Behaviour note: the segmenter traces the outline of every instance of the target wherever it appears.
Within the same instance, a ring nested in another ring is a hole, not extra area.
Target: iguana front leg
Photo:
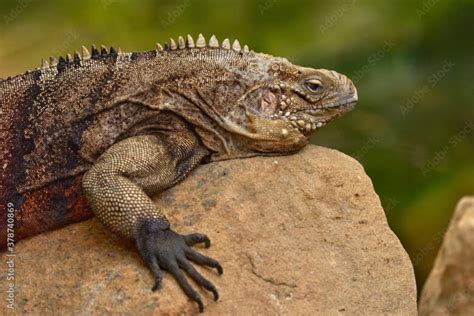
[[[126,139],[110,147],[83,177],[83,186],[85,194],[95,215],[111,231],[135,240],[137,247],[143,258],[150,268],[155,278],[154,290],[159,288],[162,277],[161,268],[171,272],[188,296],[199,304],[199,309],[203,312],[203,304],[199,294],[191,287],[184,275],[183,270],[200,285],[214,294],[214,299],[218,300],[218,293],[214,285],[198,273],[189,261],[216,268],[220,275],[224,271],[218,262],[195,251],[190,247],[197,243],[204,243],[206,247],[210,246],[209,238],[202,234],[181,235],[170,229],[170,225],[165,215],[158,210],[149,195],[159,192],[175,184],[188,174],[208,153],[190,133],[181,133],[177,135],[138,136]]]

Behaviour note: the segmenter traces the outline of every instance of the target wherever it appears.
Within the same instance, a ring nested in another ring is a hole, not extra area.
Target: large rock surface
[[[458,203],[452,219],[444,238],[433,268],[424,286],[420,301],[420,315],[474,315],[474,197],[465,197]]]
[[[387,224],[384,212],[370,180],[359,163],[338,151],[310,145],[300,153],[285,157],[264,157],[215,163],[200,167],[182,183],[157,197],[157,203],[169,217],[175,229],[183,233],[196,231],[208,233],[213,243],[210,249],[202,249],[202,253],[219,259],[224,268],[224,275],[218,276],[214,271],[200,268],[203,274],[217,285],[222,297],[215,303],[208,293],[201,291],[208,315],[383,315],[416,315],[416,289],[413,269],[407,254]],[[197,306],[186,298],[174,280],[166,273],[161,291],[152,293],[153,278],[131,244],[119,239],[106,231],[95,219],[19,242],[16,246],[16,312],[33,314],[70,313],[77,314],[114,313],[170,315],[197,313]],[[3,269],[0,280],[5,285],[5,273]],[[6,257],[2,253],[1,260],[4,270]]]

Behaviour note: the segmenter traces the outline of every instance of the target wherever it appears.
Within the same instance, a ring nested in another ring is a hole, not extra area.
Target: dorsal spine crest
[[[228,38],[224,39],[220,45],[215,35],[212,35],[207,43],[206,40],[202,34],[199,34],[195,42],[193,38],[189,33],[186,37],[179,36],[177,42],[172,38],[170,38],[169,42],[164,44],[157,43],[155,49],[157,57],[160,53],[190,49],[214,49],[233,50],[239,52],[250,52],[248,46],[244,45],[243,50],[237,38],[231,46]],[[46,60],[42,60],[40,69],[47,69],[53,67],[63,69],[70,64],[82,65],[83,61],[91,59],[97,60],[111,58],[117,59],[128,54],[111,47],[109,52],[106,47],[102,45],[99,50],[95,45],[92,45],[91,52],[84,46],[82,46],[82,55],[77,51],[72,55],[67,53],[66,57],[60,56],[58,60],[54,57],[49,57],[49,62]]]

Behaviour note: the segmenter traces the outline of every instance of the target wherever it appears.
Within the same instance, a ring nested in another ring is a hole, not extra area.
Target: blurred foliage
[[[155,42],[188,33],[195,35],[200,32],[208,36],[215,34],[221,39],[225,37],[238,38],[255,50],[286,57],[294,63],[311,67],[335,69],[352,77],[359,90],[359,105],[353,113],[325,128],[314,139],[314,143],[338,149],[358,159],[371,177],[384,205],[390,225],[397,234],[412,258],[420,287],[430,269],[444,230],[447,226],[456,203],[463,195],[474,194],[474,58],[474,2],[469,0],[381,1],[335,1],[271,0],[249,1],[185,0],[171,1],[93,0],[69,1],[1,0],[0,5],[0,77],[13,75],[38,66],[41,59],[51,55],[62,55],[93,43],[118,46],[127,51],[153,50]]]

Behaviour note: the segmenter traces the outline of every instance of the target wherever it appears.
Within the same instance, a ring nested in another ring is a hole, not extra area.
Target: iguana
[[[312,133],[353,108],[358,98],[356,88],[347,77],[334,71],[296,66],[285,59],[251,51],[236,40],[232,44],[227,38],[220,44],[214,35],[208,41],[200,34],[195,42],[191,36],[181,37],[151,51],[127,53],[120,50],[92,47],[91,53],[83,46],[83,52],[42,62],[41,68],[0,81],[0,116],[1,200],[0,247],[10,246],[12,234],[7,236],[8,210],[14,210],[14,239],[19,239],[95,216],[111,231],[134,241],[142,257],[154,276],[153,290],[159,289],[163,269],[171,273],[184,291],[203,310],[202,299],[186,280],[183,270],[201,286],[218,298],[218,291],[214,285],[197,272],[191,262],[215,268],[220,275],[224,271],[218,261],[200,254],[190,247],[198,243],[210,246],[210,239],[202,233],[183,235],[172,230],[166,217],[149,197],[175,185],[201,164],[223,160],[265,155],[282,155],[296,152],[307,144]]]

